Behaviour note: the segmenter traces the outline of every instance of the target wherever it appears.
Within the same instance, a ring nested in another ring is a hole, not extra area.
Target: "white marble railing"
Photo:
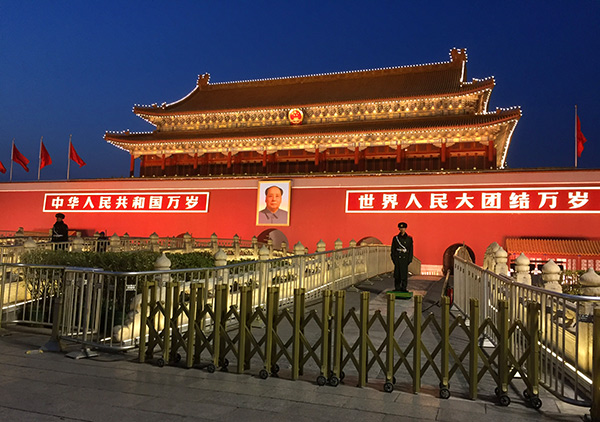
[[[469,318],[470,301],[472,297],[479,301],[479,320],[483,322],[488,319],[496,324],[498,316],[499,300],[508,300],[509,306],[510,320],[526,321],[527,302],[535,302],[541,305],[540,327],[541,331],[540,383],[557,395],[567,401],[579,404],[589,405],[592,389],[592,366],[593,314],[595,308],[600,308],[600,296],[579,296],[563,294],[559,283],[560,269],[554,262],[549,261],[542,270],[543,287],[532,286],[529,275],[529,262],[522,258],[517,260],[513,279],[506,263],[506,253],[502,248],[488,249],[483,267],[479,267],[470,260],[468,253],[461,253],[460,247],[454,257],[453,279],[455,308]],[[528,347],[524,338],[516,333],[511,344],[511,351],[518,357],[519,353]],[[488,327],[485,331],[486,339],[495,344],[495,333]]]

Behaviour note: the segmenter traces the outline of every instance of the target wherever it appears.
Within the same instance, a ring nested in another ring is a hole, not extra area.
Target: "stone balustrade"
[[[514,278],[519,283],[532,285],[532,273],[530,267],[530,259],[522,253],[514,261],[515,265],[514,272],[511,272],[507,264],[508,254],[497,242],[492,242],[485,251],[484,257],[483,268],[498,274]],[[550,259],[542,266],[541,275],[542,285],[546,290],[562,293],[563,289],[561,283],[564,274],[560,267],[554,260]],[[579,277],[579,283],[581,286],[580,292],[582,296],[595,296],[600,297],[600,276],[591,267],[586,272]]]

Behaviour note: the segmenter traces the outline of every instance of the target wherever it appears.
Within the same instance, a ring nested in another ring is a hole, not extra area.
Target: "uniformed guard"
[[[408,272],[408,267],[413,258],[413,238],[406,233],[407,223],[405,222],[398,223],[399,233],[392,239],[391,254],[391,258],[395,266],[394,273],[395,291],[402,292],[407,292]]]
[[[55,249],[66,249],[66,242],[68,242],[68,226],[64,222],[65,215],[62,213],[58,213],[54,216],[56,217],[56,221],[52,229],[52,236],[51,241],[55,243],[60,243],[60,245],[55,245]]]

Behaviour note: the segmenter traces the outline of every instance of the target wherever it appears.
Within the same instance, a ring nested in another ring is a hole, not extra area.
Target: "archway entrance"
[[[257,241],[266,243],[270,239],[272,240],[274,249],[280,249],[282,242],[286,243],[288,250],[292,249],[294,245],[290,245],[288,241],[286,236],[278,229],[271,228],[265,230],[257,236]]]
[[[382,244],[382,243],[379,239],[375,237],[369,236],[370,237],[365,237],[358,241],[357,244],[358,245],[369,245]]]
[[[475,262],[475,255],[472,249],[468,245],[461,243],[455,243],[446,249],[443,255],[443,274],[446,275],[448,270],[452,276],[453,272],[453,257],[456,251],[459,247],[464,246],[467,250],[472,261]]]

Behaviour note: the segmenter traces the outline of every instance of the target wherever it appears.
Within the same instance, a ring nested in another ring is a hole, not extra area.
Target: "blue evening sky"
[[[574,107],[577,103],[583,131],[588,140],[578,167],[598,169],[600,153],[600,84],[597,79],[600,66],[600,37],[597,32],[600,15],[600,1],[498,1],[494,2],[412,1],[303,1],[299,2],[237,1],[58,1],[0,0],[0,162],[10,168],[10,147],[13,137],[20,151],[31,161],[29,174],[15,163],[12,180],[37,180],[39,142],[41,135],[54,163],[42,170],[41,180],[66,179],[68,139],[72,133],[74,147],[88,165],[81,169],[72,162],[70,178],[127,177],[129,173],[129,155],[102,140],[106,130],[150,131],[155,128],[131,113],[134,104],[170,103],[186,96],[195,86],[198,74],[211,73],[211,82],[269,78],[448,61],[451,47],[468,49],[468,79],[495,76],[496,85],[491,98],[490,110],[520,105],[524,114],[514,133],[507,161],[509,167],[574,167]],[[9,181],[9,171],[0,175],[0,183]]]

